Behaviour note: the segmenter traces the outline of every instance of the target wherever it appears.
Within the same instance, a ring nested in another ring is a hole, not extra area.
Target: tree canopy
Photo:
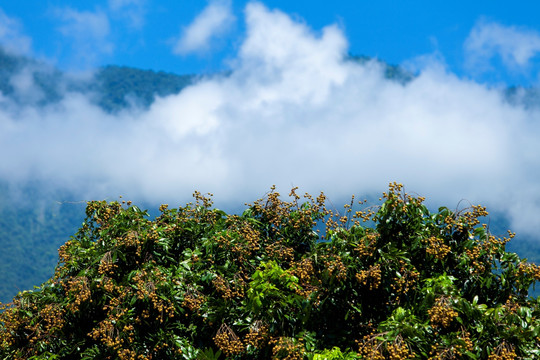
[[[402,359],[500,359],[537,358],[540,354],[540,299],[529,297],[529,287],[540,279],[540,267],[504,250],[514,234],[496,238],[480,220],[488,213],[482,205],[456,211],[443,207],[432,213],[425,205],[423,198],[407,195],[399,184],[392,183],[380,206],[369,207],[363,202],[346,204],[342,211],[327,209],[325,196],[298,195],[296,187],[285,201],[274,188],[263,198],[254,202],[241,214],[229,214],[214,208],[209,194],[194,193],[195,202],[173,209],[163,204],[156,219],[129,202],[92,201],[87,204],[86,219],[77,233],[59,249],[59,263],[53,277],[39,288],[19,293],[0,315],[0,356],[5,359]]]

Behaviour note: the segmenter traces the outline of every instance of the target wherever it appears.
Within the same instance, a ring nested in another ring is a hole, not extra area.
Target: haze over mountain
[[[0,246],[4,250],[0,255],[0,302],[7,302],[19,291],[30,288],[45,281],[50,275],[57,260],[57,249],[75,233],[84,218],[84,201],[69,201],[75,194],[57,189],[51,193],[47,185],[40,182],[35,183],[31,182],[20,187],[4,183],[0,184]],[[185,87],[198,81],[199,77],[194,75],[179,75],[125,67],[109,66],[99,69],[92,76],[77,78],[27,57],[10,54],[0,49],[0,84],[4,97],[17,106],[33,106],[37,108],[45,108],[60,104],[66,92],[80,94],[90,99],[93,105],[98,107],[108,114],[117,114],[132,107],[148,109],[156,98],[178,93]],[[414,79],[411,74],[398,67],[381,64],[386,67],[385,77],[404,84]],[[20,89],[23,76],[34,86],[34,93],[40,96],[30,96]],[[349,57],[352,62],[365,63],[372,60],[368,57]]]
[[[394,68],[375,58],[351,59],[351,42],[342,26],[336,24],[315,28],[301,19],[257,2],[247,2],[242,15],[234,15],[229,2],[212,2],[184,28],[169,49],[183,57],[212,47],[218,29],[234,17],[243,23],[243,33],[234,40],[233,50],[223,62],[227,64],[224,71],[186,75],[154,72],[124,67],[102,67],[81,71],[64,70],[32,53],[31,42],[22,27],[10,26],[8,32],[0,32],[0,43],[4,47],[0,71],[0,151],[5,155],[0,165],[0,180],[13,200],[28,199],[25,188],[40,189],[35,195],[63,203],[105,198],[116,199],[119,195],[146,204],[168,203],[182,204],[190,200],[193,190],[214,193],[218,207],[238,206],[261,196],[275,183],[283,194],[294,186],[311,193],[326,192],[337,204],[354,193],[360,196],[378,196],[391,180],[404,183],[407,191],[429,197],[432,206],[459,206],[460,200],[480,203],[507,220],[510,228],[522,236],[534,236],[540,229],[540,201],[538,144],[540,111],[537,104],[538,91],[528,83],[485,82],[473,76],[458,74],[446,65],[443,53],[422,54]],[[536,31],[485,19],[477,22],[460,41],[471,73],[489,73],[494,61],[508,72],[517,71],[521,77],[533,78],[540,34]],[[110,15],[103,7],[92,12],[60,11],[65,37],[84,21],[103,19],[114,14],[111,1]],[[198,26],[209,31],[200,41],[188,42],[190,31]],[[107,33],[102,36],[99,49],[108,49]],[[2,12],[2,24],[14,24],[14,20]],[[15,43],[29,43],[25,49],[16,49]],[[73,33],[72,42],[82,42]]]
[[[507,101],[506,86],[490,86],[459,77],[448,71],[438,59],[427,59],[415,69],[416,78],[406,83],[391,81],[385,75],[386,67],[377,61],[348,61],[348,42],[340,28],[332,24],[319,32],[279,11],[269,9],[259,3],[249,3],[245,11],[246,33],[228,72],[218,76],[206,76],[179,92],[160,96],[148,107],[148,97],[120,111],[109,112],[95,93],[79,90],[70,75],[50,91],[39,84],[56,73],[54,69],[31,70],[35,63],[15,72],[8,82],[17,96],[2,98],[2,153],[15,153],[18,157],[5,159],[0,166],[0,177],[11,184],[37,180],[78,193],[84,199],[122,195],[151,202],[164,202],[192,192],[194,188],[215,193],[218,201],[241,203],[258,196],[274,183],[281,189],[300,184],[306,191],[315,192],[326,189],[332,197],[345,197],[356,192],[368,194],[381,192],[389,181],[397,180],[441,203],[457,204],[463,197],[507,213],[515,230],[533,233],[540,229],[536,206],[540,193],[535,183],[539,161],[535,155],[538,111],[534,107],[521,105],[526,93],[514,92],[512,103]],[[470,32],[473,36],[492,24],[481,25]],[[60,99],[46,106],[42,102],[56,97]]]
[[[57,249],[76,232],[84,218],[84,201],[69,201],[75,194],[29,179],[27,182],[16,185],[1,181],[0,186],[0,246],[3,250],[0,254],[0,302],[7,302],[18,292],[40,284],[50,277],[57,261]],[[195,76],[163,73],[124,67],[110,66],[102,68],[90,77],[80,78],[73,78],[59,70],[26,57],[10,54],[0,49],[0,89],[6,101],[17,107],[32,107],[42,109],[60,104],[66,92],[76,93],[86,97],[96,106],[111,114],[116,113],[130,106],[148,108],[156,96],[165,96],[177,93],[194,80]],[[24,83],[33,85],[32,91],[24,87]]]

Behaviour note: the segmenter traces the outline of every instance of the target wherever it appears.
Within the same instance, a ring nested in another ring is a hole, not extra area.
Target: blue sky
[[[514,230],[536,235],[540,229],[540,106],[525,107],[526,92],[517,91],[514,102],[509,102],[503,93],[510,85],[537,86],[539,78],[540,28],[535,2],[515,2],[510,6],[491,1],[462,2],[346,1],[318,2],[296,1],[176,1],[116,0],[67,3],[51,1],[11,1],[0,6],[0,45],[7,51],[42,60],[18,70],[8,79],[18,100],[0,94],[0,154],[11,154],[0,161],[0,179],[15,185],[38,180],[54,189],[70,190],[74,200],[123,197],[148,203],[184,204],[195,190],[214,193],[220,207],[237,206],[260,197],[275,183],[283,194],[295,186],[314,195],[323,190],[337,205],[351,196],[379,195],[392,180],[404,183],[406,190],[432,199],[432,205],[455,207],[460,203],[482,204],[507,216]],[[51,71],[51,64],[73,76],[91,76],[95,67],[111,64],[182,73],[210,74],[176,94],[158,98],[146,109],[132,99],[131,106],[118,113],[107,113],[93,102],[92,96],[65,89],[59,102],[42,106],[43,92],[35,83],[35,73]],[[406,85],[386,78],[379,62],[355,63],[343,59],[348,54],[372,56],[414,71],[418,75]]]
[[[12,31],[30,42],[26,51],[34,56],[48,59],[62,69],[79,70],[109,64],[113,64],[180,73],[215,72],[229,67],[228,60],[234,58],[245,34],[245,7],[248,2],[235,0],[195,1],[104,0],[69,3],[50,0],[46,1],[13,1],[2,4],[3,13],[17,26]],[[518,1],[510,4],[502,1],[449,2],[435,1],[350,1],[340,0],[327,2],[267,0],[263,3],[270,9],[278,9],[303,22],[316,32],[329,25],[338,24],[348,41],[348,51],[353,54],[377,57],[392,64],[409,64],[427,56],[436,57],[458,76],[473,78],[482,82],[528,85],[537,84],[538,59],[538,45],[534,46],[526,61],[518,66],[512,66],[511,61],[502,57],[505,46],[510,52],[524,50],[518,46],[539,40],[540,22],[537,15],[540,5],[533,1]],[[530,36],[525,39],[508,39],[507,44],[499,44],[485,34],[484,51],[489,51],[475,67],[470,64],[471,50],[466,48],[466,42],[474,31],[493,24],[499,26],[506,37],[512,37],[512,31]],[[207,22],[208,36],[195,48],[181,52],[175,50],[175,45],[210,5],[223,15]],[[216,26],[216,22],[222,21],[222,25]]]

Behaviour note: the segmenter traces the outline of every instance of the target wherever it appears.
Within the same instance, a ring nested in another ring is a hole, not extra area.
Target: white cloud
[[[173,50],[175,54],[184,55],[208,50],[212,39],[222,36],[234,22],[235,18],[232,12],[230,0],[211,0],[207,7],[197,16],[189,26],[183,29],[180,39],[176,43]]]
[[[32,43],[31,39],[27,36],[23,34],[21,23],[16,19],[8,17],[0,8],[0,46],[7,51],[13,54],[20,55],[30,55],[31,51]]]
[[[324,190],[336,204],[353,193],[361,195],[380,194],[390,181],[404,182],[407,190],[433,199],[432,204],[455,207],[462,198],[506,212],[513,221],[513,230],[532,233],[540,229],[540,201],[538,144],[540,112],[506,104],[498,91],[472,81],[461,80],[434,60],[419,71],[420,75],[406,85],[386,79],[381,65],[375,62],[361,64],[345,61],[347,41],[339,28],[330,25],[318,33],[278,11],[271,11],[256,2],[246,7],[246,37],[239,50],[229,76],[202,79],[178,94],[159,99],[147,110],[130,109],[115,115],[105,113],[80,95],[68,94],[61,103],[44,108],[7,106],[0,109],[0,152],[18,155],[0,161],[0,178],[18,182],[37,178],[94,198],[113,197],[121,194],[133,199],[182,204],[189,200],[193,189],[214,192],[219,206],[240,206],[259,197],[274,183],[284,194],[294,185],[312,193]]]
[[[112,54],[114,50],[114,45],[109,38],[110,32],[110,24],[109,19],[106,13],[99,10],[93,11],[80,11],[70,8],[64,8],[55,10],[56,17],[57,15],[64,23],[58,27],[58,31],[66,38],[70,40],[74,55],[73,62],[82,65],[90,66],[95,64],[100,57],[104,55]]]
[[[530,64],[531,59],[535,57],[540,51],[540,34],[536,31],[514,26],[506,26],[493,22],[489,22],[484,20],[477,23],[470,33],[465,43],[465,48],[467,59],[467,66],[472,69],[482,72],[482,71],[491,70],[490,62],[494,57],[499,56],[505,66],[514,71],[525,68]]]

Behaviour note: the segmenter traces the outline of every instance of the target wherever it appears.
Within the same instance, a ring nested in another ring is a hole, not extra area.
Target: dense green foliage
[[[12,192],[6,185],[0,185],[0,246],[3,250],[0,254],[0,302],[8,303],[20,290],[31,289],[36,285],[41,284],[53,275],[55,265],[57,261],[57,250],[69,237],[77,231],[84,217],[85,205],[77,202],[59,202],[58,200],[73,198],[67,194],[46,195],[31,189],[27,189],[15,196],[7,195]],[[507,250],[514,252],[534,263],[540,264],[540,242],[527,239],[520,235],[519,238],[507,244]],[[494,220],[493,216],[490,212],[491,231],[496,234],[503,233],[502,225],[495,228],[495,224],[504,223],[501,219]],[[534,291],[535,296],[540,294],[540,285]]]
[[[491,359],[534,358],[540,356],[540,300],[528,296],[529,286],[540,279],[540,268],[504,250],[509,238],[494,238],[478,220],[487,214],[482,206],[474,206],[456,213],[444,207],[431,214],[421,199],[403,193],[400,185],[392,184],[381,206],[355,212],[349,203],[341,214],[327,210],[323,193],[317,199],[306,194],[303,203],[293,188],[290,201],[283,201],[275,190],[248,207],[241,215],[230,215],[212,207],[210,198],[196,193],[196,202],[174,210],[161,205],[161,215],[151,221],[145,212],[128,203],[97,201],[88,203],[85,222],[75,236],[59,249],[60,261],[54,276],[40,288],[20,293],[0,316],[0,357],[7,359],[108,359],[304,359],[414,359]]]

